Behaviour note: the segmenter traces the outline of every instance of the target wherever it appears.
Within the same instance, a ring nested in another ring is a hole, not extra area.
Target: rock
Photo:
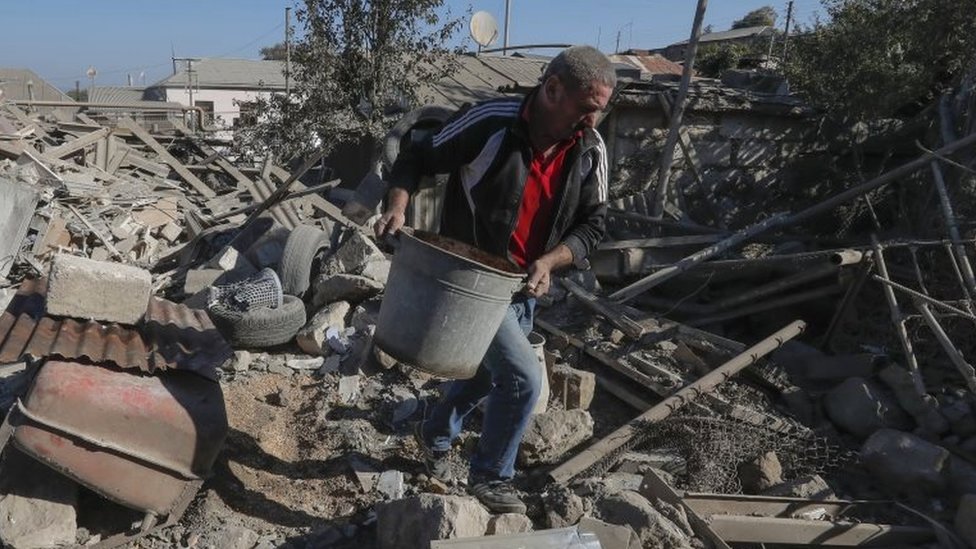
[[[250,549],[254,547],[257,542],[259,537],[257,533],[247,528],[241,526],[225,525],[216,530],[204,533],[201,537],[197,545],[199,547],[211,547],[225,549]]]
[[[218,269],[226,272],[235,271],[247,276],[258,271],[238,250],[231,246],[225,246],[214,256],[206,263],[205,268]]]
[[[531,521],[525,514],[511,513],[503,514],[492,516],[488,523],[486,535],[496,535],[515,534],[529,532],[533,530],[533,526]]]
[[[343,376],[340,378],[338,390],[338,396],[339,402],[345,405],[351,405],[359,398],[359,384],[360,376],[358,375]]]
[[[976,434],[976,418],[973,417],[973,412],[971,406],[964,400],[960,399],[955,401],[940,408],[943,415],[949,422],[952,432],[961,437],[970,437]]]
[[[691,549],[692,545],[681,529],[658,511],[648,500],[635,491],[624,491],[606,498],[598,502],[597,507],[604,519],[609,523],[629,525],[638,535],[644,548],[651,549]]]
[[[948,479],[951,494],[958,496],[971,493],[976,494],[976,467],[968,461],[953,455],[949,457],[948,472]]]
[[[168,222],[160,231],[160,236],[166,240],[170,243],[176,242],[182,232],[182,228],[174,222]]]
[[[332,275],[344,273],[361,275],[369,263],[386,261],[386,257],[379,249],[372,240],[359,231],[353,231],[349,237],[325,263],[321,271],[327,275]]]
[[[823,402],[827,415],[838,427],[863,439],[882,428],[903,429],[910,429],[912,422],[894,400],[889,397],[875,384],[862,378],[855,377],[845,381],[833,389],[824,397]]]
[[[338,301],[325,306],[316,313],[296,335],[296,342],[304,352],[314,355],[328,355],[330,351],[326,344],[326,333],[330,327],[340,332],[346,328],[345,318],[349,311],[351,305],[345,301]]]
[[[585,512],[584,503],[581,497],[567,488],[560,486],[543,495],[543,505],[545,513],[545,524],[550,528],[562,528],[576,524]]]
[[[219,269],[195,269],[187,271],[184,283],[183,292],[186,295],[193,295],[218,283],[218,281],[226,272]]]
[[[323,365],[319,368],[318,373],[320,375],[325,375],[329,373],[337,372],[339,370],[341,363],[341,356],[333,354],[327,357],[324,361]]]
[[[379,365],[383,368],[388,370],[391,369],[397,365],[398,361],[383,351],[377,346],[373,344],[372,351],[373,355]]]
[[[578,409],[588,410],[594,396],[596,384],[594,373],[573,368],[565,364],[558,363],[551,369],[550,391],[556,401],[564,404],[564,408],[568,410]]]
[[[579,523],[579,531],[594,533],[600,542],[602,549],[641,549],[641,545],[640,540],[636,533],[629,525],[615,525],[589,517],[583,517]]]
[[[330,275],[322,275],[314,283],[315,290],[313,302],[316,307],[324,304],[339,301],[359,302],[378,295],[384,289],[383,285],[369,278],[357,275],[343,274]]]
[[[404,498],[404,476],[401,471],[393,470],[388,470],[381,473],[376,485],[376,490],[382,494],[388,499],[393,500]]]
[[[276,362],[268,364],[267,372],[285,376],[291,376],[295,372],[284,364]]]
[[[320,357],[310,358],[288,357],[285,362],[286,366],[296,371],[307,370],[319,370],[324,364],[326,358]]]
[[[392,262],[384,258],[381,259],[369,261],[363,268],[360,274],[365,277],[369,278],[385,286],[387,282]]]
[[[676,474],[683,473],[687,467],[685,459],[680,455],[661,452],[652,452],[648,453],[636,452],[628,452],[622,455],[616,470],[620,472],[644,475],[648,469],[653,469],[666,471],[672,474]]]
[[[395,426],[410,418],[415,413],[419,406],[419,400],[415,397],[411,396],[399,401],[394,408],[392,421]]]
[[[416,496],[376,505],[377,523],[377,545],[379,549],[412,549],[429,546],[429,541],[436,540],[481,536],[485,534],[490,516],[477,500],[470,497],[423,494]]]
[[[910,495],[917,491],[926,494],[937,494],[943,491],[946,486],[945,470],[948,464],[949,452],[912,434],[891,429],[881,429],[869,437],[864,443],[861,450],[861,458],[867,469],[889,487],[907,490]]]
[[[968,494],[961,497],[954,520],[954,524],[957,534],[971,547],[976,547],[976,494]]]
[[[586,410],[551,410],[545,413],[532,416],[526,429],[519,451],[519,462],[526,466],[530,466],[555,462],[566,452],[591,437],[593,433],[593,419]]]
[[[790,481],[781,483],[771,487],[763,491],[762,495],[778,497],[794,497],[815,500],[830,500],[837,499],[836,495],[820,475],[806,475]]]
[[[236,372],[244,372],[249,369],[252,361],[252,357],[250,352],[246,350],[236,350],[232,359],[225,362],[226,369]]]
[[[0,482],[0,538],[4,547],[23,548],[68,546],[76,541],[76,509],[78,494],[78,484],[19,451],[8,451],[4,466],[4,474]]]
[[[601,477],[583,480],[582,485],[583,489],[599,497],[604,497],[618,493],[626,490],[635,491],[639,490],[643,480],[643,475],[634,473],[627,473],[618,471],[609,473]],[[587,495],[585,492],[578,490],[579,495]]]
[[[350,345],[348,339],[344,333],[334,327],[329,327],[325,333],[325,342],[328,348],[341,355],[348,353],[350,349]]]
[[[892,364],[879,372],[879,376],[894,393],[898,402],[904,410],[908,412],[922,429],[930,433],[938,435],[949,431],[949,423],[939,411],[936,399],[929,394],[919,395],[915,388],[912,376],[908,370],[897,365]]]
[[[737,469],[740,482],[745,494],[758,494],[775,485],[782,483],[782,466],[775,452],[767,452],[751,461],[740,463]]]

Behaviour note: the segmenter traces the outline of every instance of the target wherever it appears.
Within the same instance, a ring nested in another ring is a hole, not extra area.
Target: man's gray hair
[[[562,51],[548,64],[542,77],[542,81],[553,75],[557,76],[567,87],[577,90],[588,90],[595,81],[613,88],[616,83],[616,73],[610,60],[601,52],[595,48],[587,45],[571,46]]]

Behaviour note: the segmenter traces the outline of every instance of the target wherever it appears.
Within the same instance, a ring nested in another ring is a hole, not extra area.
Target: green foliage
[[[303,0],[296,9],[297,21],[305,29],[292,51],[292,92],[290,98],[281,95],[257,102],[255,110],[257,123],[238,131],[238,151],[270,153],[283,160],[301,156],[314,149],[332,150],[339,143],[378,142],[401,110],[416,105],[424,85],[437,81],[454,70],[456,50],[448,50],[445,45],[463,25],[461,21],[442,8],[443,0]]]
[[[284,42],[280,42],[270,46],[261,48],[259,52],[261,56],[262,60],[273,60],[282,61],[286,60],[287,54],[287,49]]]
[[[752,48],[742,44],[703,44],[698,50],[694,68],[699,75],[712,78],[720,78],[724,71],[737,68],[742,58],[751,52]]]
[[[767,5],[747,13],[742,19],[737,20],[732,23],[731,29],[736,29],[761,26],[774,26],[777,18],[777,14],[774,8]]]
[[[822,0],[829,18],[824,22],[817,22],[806,34],[791,39],[787,74],[793,87],[813,102],[840,116],[860,120],[911,115],[946,90],[956,85],[961,75],[976,59],[976,0]]]

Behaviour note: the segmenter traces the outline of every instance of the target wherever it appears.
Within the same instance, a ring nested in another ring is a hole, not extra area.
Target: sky
[[[284,7],[296,5],[293,0],[174,0],[151,2],[144,0],[0,0],[0,67],[29,68],[60,89],[73,89],[77,80],[83,89],[90,83],[85,71],[95,67],[95,85],[126,85],[130,76],[134,85],[151,84],[173,73],[171,57],[217,57],[259,59],[259,48],[284,40]],[[695,10],[694,0],[510,0],[509,44],[588,43],[612,54],[619,38],[619,49],[649,49],[688,39]],[[710,0],[704,21],[716,30],[727,30],[732,22],[753,9],[771,4],[780,14],[778,25],[782,28],[786,12],[786,0]],[[505,0],[444,0],[454,17],[481,10],[491,13],[498,21],[500,34],[504,34]],[[804,23],[821,13],[820,0],[794,0],[794,20]],[[534,53],[551,54],[559,50],[538,50]],[[468,39],[469,50],[478,47]],[[469,36],[466,25],[461,37]]]

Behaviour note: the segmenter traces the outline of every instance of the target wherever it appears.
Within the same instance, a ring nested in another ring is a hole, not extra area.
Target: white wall
[[[246,102],[253,101],[257,98],[268,98],[272,92],[261,91],[217,89],[193,89],[193,103],[200,101],[211,101],[214,105],[214,125],[231,130],[235,121],[240,115],[240,109],[237,102]],[[166,101],[181,103],[185,105],[190,105],[189,94],[185,88],[178,89],[166,88]]]

